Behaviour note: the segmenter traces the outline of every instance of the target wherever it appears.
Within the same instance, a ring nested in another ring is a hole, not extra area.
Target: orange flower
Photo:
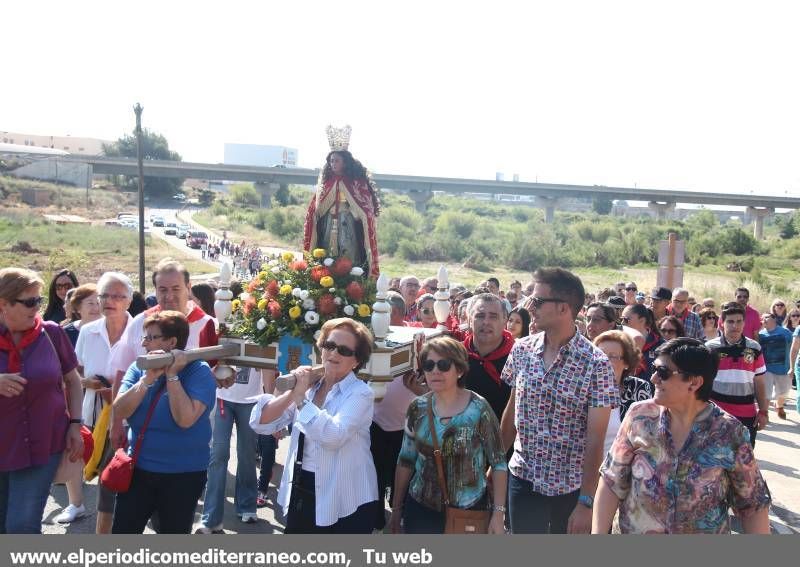
[[[290,264],[290,268],[295,271],[305,271],[307,268],[307,264],[305,261],[301,260],[296,260],[298,261],[295,261]]]
[[[270,298],[274,298],[278,296],[279,288],[278,282],[275,280],[271,280],[265,288],[266,293]]]
[[[267,309],[272,319],[278,319],[281,315],[281,308],[279,303],[275,301],[269,301],[268,306],[267,304]]]
[[[333,295],[329,294],[325,294],[320,297],[318,310],[321,315],[330,315],[336,313],[337,309],[337,305],[334,301]]]
[[[330,276],[330,271],[326,267],[322,266],[316,266],[310,271],[310,276],[314,281],[318,283],[322,277]]]
[[[335,275],[340,276],[344,276],[350,273],[353,265],[351,260],[346,257],[339,257],[334,263],[331,270]]]
[[[253,309],[257,308],[257,304],[255,300],[251,296],[245,303],[243,309],[243,311],[245,315],[249,315]]]
[[[361,285],[358,282],[354,281],[346,286],[346,292],[349,298],[357,302],[361,302],[363,298],[364,291]]]

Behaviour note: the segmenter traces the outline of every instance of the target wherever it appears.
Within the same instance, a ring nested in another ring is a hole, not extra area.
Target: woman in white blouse
[[[370,450],[370,426],[372,421],[374,400],[371,388],[356,377],[356,373],[369,361],[372,348],[372,334],[363,324],[348,318],[328,320],[323,326],[317,344],[321,352],[324,375],[318,383],[313,383],[310,367],[301,367],[294,371],[296,382],[294,389],[277,396],[266,394],[261,396],[251,415],[250,424],[258,434],[272,434],[293,424],[290,446],[279,489],[278,500],[286,517],[286,533],[319,533],[338,534],[371,533],[378,505],[376,473]]]

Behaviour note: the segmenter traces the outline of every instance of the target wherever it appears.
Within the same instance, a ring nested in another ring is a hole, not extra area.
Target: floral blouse
[[[606,483],[620,500],[619,522],[622,533],[730,533],[728,507],[732,507],[737,515],[745,516],[771,503],[771,497],[768,488],[758,468],[749,442],[747,429],[737,420],[712,403],[698,414],[682,449],[676,454],[672,447],[669,410],[649,400],[631,406],[600,471]]]
[[[414,473],[409,489],[409,495],[421,504],[437,511],[443,510],[443,501],[438,478],[428,417],[428,404],[433,403],[434,422],[443,462],[451,507],[468,508],[476,504],[486,493],[485,473],[489,466],[496,471],[508,471],[497,419],[486,399],[471,391],[471,398],[465,409],[445,423],[436,415],[436,407],[431,394],[416,398],[409,406],[403,442],[397,464],[413,469]]]

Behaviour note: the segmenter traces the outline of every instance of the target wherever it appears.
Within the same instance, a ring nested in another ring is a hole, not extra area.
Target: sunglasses
[[[332,341],[324,341],[321,346],[324,350],[331,351],[335,351],[340,355],[346,357],[351,357],[355,356],[355,351],[352,349],[344,345],[338,345]]]
[[[630,318],[625,316],[621,317],[620,318],[620,322],[625,325],[626,325],[630,322]]]
[[[546,303],[564,303],[565,301],[561,299],[555,298],[544,298],[533,296],[529,297],[530,306],[536,308],[540,308]]]
[[[657,376],[662,381],[666,381],[675,374],[682,374],[681,370],[670,370],[667,366],[653,366],[653,372],[652,374]]]
[[[452,360],[448,359],[441,359],[435,362],[432,360],[424,360],[422,367],[425,372],[432,372],[436,368],[442,372],[446,372],[450,370],[453,364]]]
[[[790,318],[800,318],[800,314],[792,314],[794,315],[790,315]]]
[[[12,303],[16,304],[17,303],[21,304],[27,308],[31,308],[40,306],[43,301],[44,297],[38,296],[40,297],[32,297],[24,299],[13,299]]]
[[[626,291],[630,291],[635,292],[639,290],[635,287],[626,287],[625,289]]]

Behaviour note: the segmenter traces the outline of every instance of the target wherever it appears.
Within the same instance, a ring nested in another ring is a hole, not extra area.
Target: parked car
[[[186,241],[187,246],[194,248],[201,248],[202,245],[207,243],[208,237],[204,231],[191,230],[187,232]]]
[[[173,222],[167,222],[164,229],[164,234],[167,235],[176,235],[177,233],[177,224]]]
[[[155,227],[161,227],[165,226],[165,221],[163,217],[159,216],[152,216],[151,219],[152,225]]]
[[[186,200],[186,198],[185,194],[181,193],[178,193],[173,196],[174,201],[175,200],[181,202]]]
[[[185,239],[187,235],[191,228],[190,225],[186,224],[180,224],[177,228],[177,232],[176,236],[180,239]]]

